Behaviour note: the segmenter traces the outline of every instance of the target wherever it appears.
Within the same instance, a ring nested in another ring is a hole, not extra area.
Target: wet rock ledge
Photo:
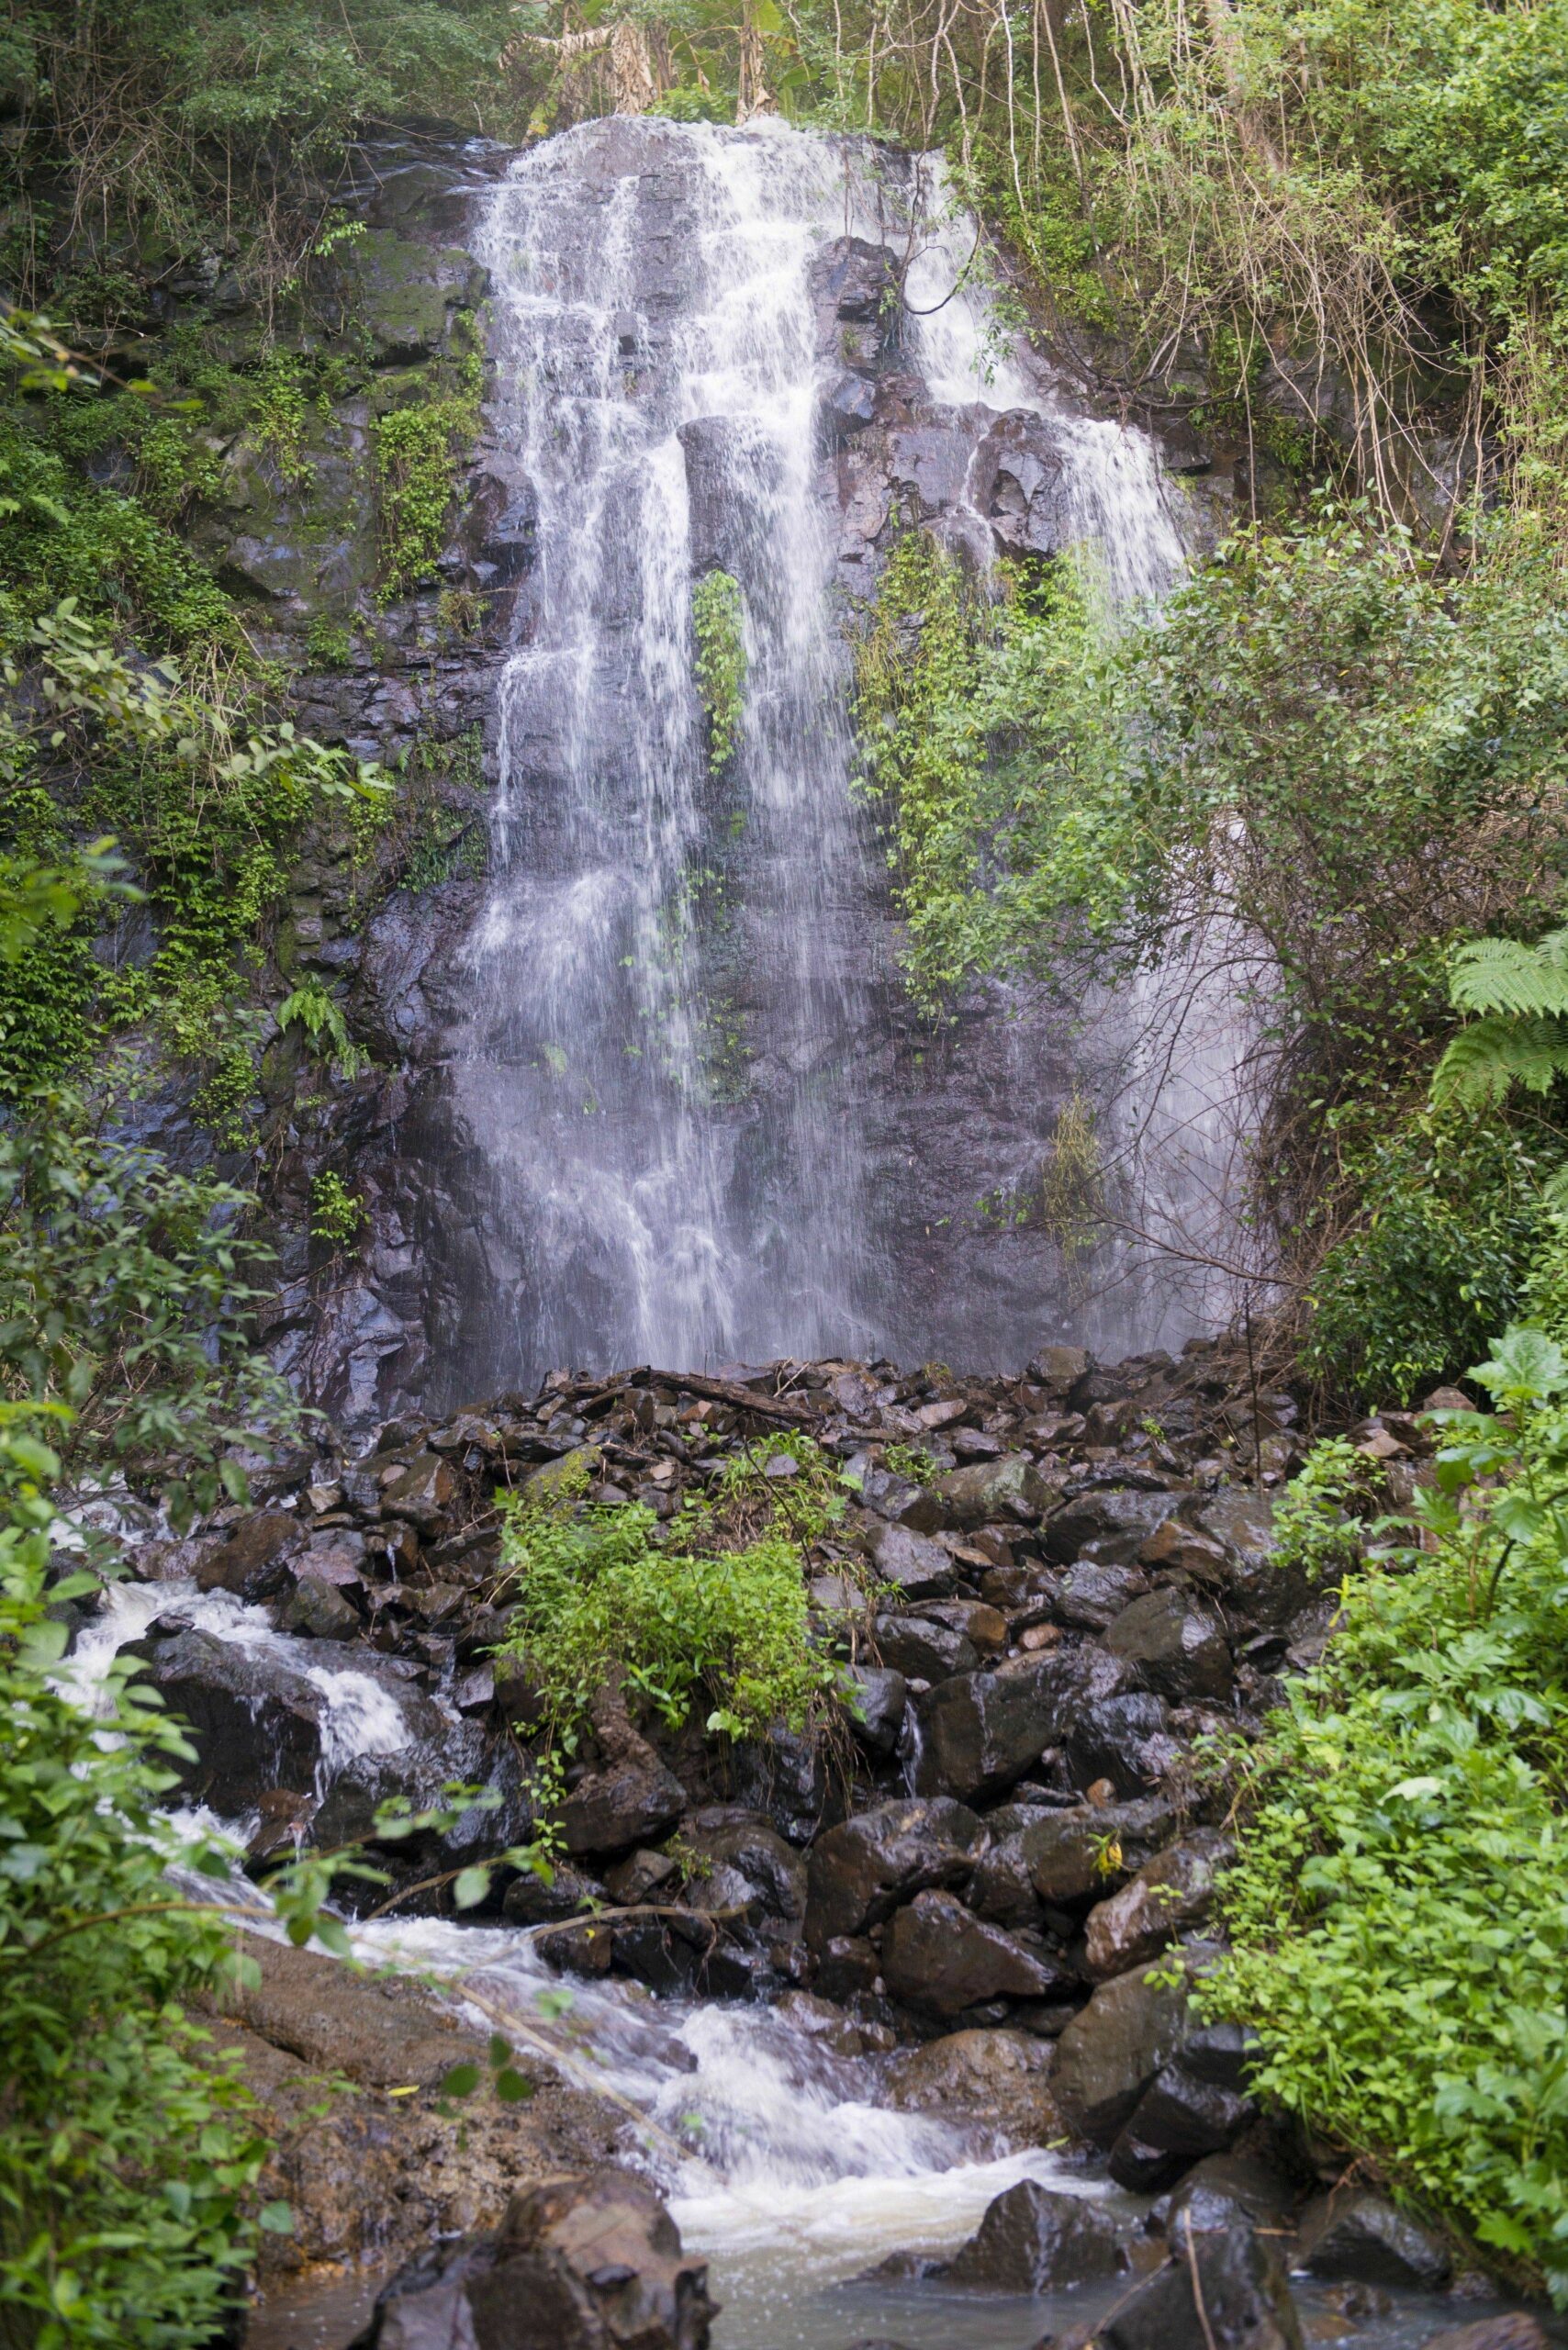
[[[532,1827],[532,1692],[491,1657],[507,1627],[497,1492],[575,1478],[599,1505],[642,1504],[666,1521],[745,1448],[783,1483],[796,1466],[767,1449],[781,1429],[806,1429],[856,1480],[846,1515],[804,1560],[820,1636],[844,1657],[857,1696],[827,1736],[731,1743],[691,1722],[674,1734],[601,1691],[560,1809],[567,1858],[552,1883],[498,1870],[483,1919],[552,1930],[542,1947],[564,1973],[633,1977],[657,1992],[770,2000],[841,2054],[870,2058],[888,2100],[974,2121],[1012,2145],[1062,2142],[1154,2203],[1148,2227],[1129,2233],[1034,2187],[1011,2190],[954,2266],[953,2280],[1024,2292],[1087,2274],[1130,2277],[1130,2299],[1093,2338],[1122,2349],[1195,2341],[1197,2280],[1216,2344],[1298,2341],[1278,2250],[1357,2290],[1447,2281],[1448,2253],[1364,2190],[1325,2203],[1336,2182],[1251,2095],[1248,2034],[1196,2020],[1187,1993],[1214,1952],[1214,1882],[1227,1855],[1226,1792],[1193,1765],[1197,1740],[1258,1731],[1285,1673],[1313,1662],[1330,1630],[1333,1598],[1272,1553],[1272,1494],[1301,1458],[1293,1398],[1238,1383],[1219,1348],[1102,1365],[1071,1348],[1045,1348],[1022,1379],[983,1380],[843,1361],[729,1368],[720,1375],[552,1376],[537,1396],[503,1395],[441,1424],[405,1417],[351,1454],[327,1431],[309,1456],[256,1467],[254,1507],[226,1509],[187,1541],[141,1543],[134,1572],[174,1585],[138,1647],[151,1681],[196,1731],[188,1792],[229,1816],[260,1814],[253,1863],[301,1838],[330,1847],[371,1831],[375,1806],[396,1794],[423,1804],[454,1778],[494,1787],[500,1807],[384,1856],[397,1891],[525,1840]],[[382,2234],[383,2255],[455,2228],[502,2232],[419,2289],[482,2300],[509,2263],[545,2260],[543,2206],[508,2207],[506,2148],[471,2165],[468,2198]],[[352,1666],[401,1718],[400,1735],[342,1756],[313,1660]],[[533,2121],[523,2176],[611,2154],[619,2118],[563,2089],[558,2126]],[[1426,1437],[1415,1418],[1390,1414],[1354,1431],[1398,1505],[1425,1473]],[[305,2063],[333,2062],[331,2031],[299,2038],[304,1990],[274,1984],[255,2036]],[[235,1642],[199,1624],[191,1587],[259,1606],[292,1641]],[[341,2212],[300,2248],[319,2256],[363,2255],[375,2224]],[[703,2323],[695,2286],[644,2337],[698,2343]],[[421,2342],[409,2296],[376,2319],[378,2345]],[[560,2341],[623,2339],[603,2314],[581,2313]],[[442,1884],[409,1892],[409,1910],[440,1910],[451,1896]]]

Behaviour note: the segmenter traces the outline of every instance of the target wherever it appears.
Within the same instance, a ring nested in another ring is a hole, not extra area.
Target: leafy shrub
[[[213,1849],[181,1850],[159,1807],[177,1780],[170,1762],[189,1751],[180,1731],[136,1685],[129,1660],[112,1670],[104,1711],[94,1717],[50,1679],[66,1640],[59,1605],[97,1587],[87,1571],[47,1585],[52,1505],[40,1493],[60,1465],[41,1445],[20,1435],[13,1414],[0,1430],[0,1792],[7,1836],[0,1878],[0,2343],[31,2350],[197,2350],[216,2338],[254,2245],[255,2222],[246,2207],[267,2154],[234,2066],[184,2007],[232,1964],[230,1931],[219,1913],[179,1905],[164,1873],[174,1860],[224,1875],[229,1863]],[[287,2227],[286,2210],[270,2206],[262,2222]]]
[[[478,429],[483,362],[469,353],[457,389],[396,408],[376,420],[374,429],[374,449],[380,499],[383,545],[383,578],[377,599],[386,604],[428,580],[445,544],[448,514],[456,487],[458,464]]]
[[[1428,1547],[1397,1550],[1345,1585],[1342,1623],[1314,1672],[1295,1683],[1253,1762],[1238,1864],[1223,1884],[1223,1908],[1234,1946],[1201,1996],[1209,2012],[1255,2022],[1264,2043],[1258,2086],[1529,2279],[1542,2277],[1568,2306],[1568,1897],[1563,1758],[1568,1750],[1568,1364],[1541,1333],[1515,1329],[1473,1373],[1506,1416],[1455,1415],[1439,1463],[1441,1488],[1421,1505]]]
[[[1368,1147],[1351,1164],[1365,1218],[1327,1250],[1313,1283],[1311,1320],[1301,1352],[1305,1369],[1331,1388],[1369,1404],[1406,1404],[1423,1391],[1461,1373],[1489,1331],[1518,1311],[1533,1260],[1551,1230],[1540,1181],[1556,1161],[1510,1128],[1422,1113]]]
[[[757,1465],[745,1455],[728,1467],[714,1503],[690,1505],[666,1528],[642,1505],[598,1506],[560,1493],[545,1501],[517,1500],[510,1508],[501,1550],[518,1611],[505,1650],[525,1662],[543,1693],[550,1719],[566,1744],[571,1745],[598,1690],[617,1672],[631,1697],[654,1707],[672,1728],[680,1726],[700,1690],[711,1701],[707,1726],[737,1738],[756,1736],[778,1719],[800,1730],[839,1685],[839,1670],[812,1641],[801,1550],[843,1507],[834,1472],[806,1440],[795,1436],[769,1444],[769,1458],[784,1449],[808,1465],[803,1492],[780,1500],[757,1494]],[[750,1506],[761,1520],[761,1531],[736,1548],[720,1547],[724,1518]]]
[[[1361,1516],[1372,1496],[1372,1465],[1347,1438],[1330,1438],[1315,1444],[1300,1473],[1291,1481],[1276,1505],[1273,1519],[1275,1556],[1280,1568],[1300,1565],[1316,1589],[1350,1572],[1361,1563]]]
[[[336,1247],[345,1246],[356,1237],[366,1219],[364,1197],[352,1192],[335,1170],[328,1169],[312,1179],[310,1228],[313,1236]]]

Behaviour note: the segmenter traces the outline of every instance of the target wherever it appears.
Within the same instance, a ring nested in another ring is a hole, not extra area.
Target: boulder
[[[1350,2188],[1314,2200],[1301,2215],[1295,2265],[1318,2277],[1352,2279],[1374,2285],[1438,2289],[1449,2279],[1452,2259],[1444,2242],[1370,2188]]]
[[[955,1565],[948,1552],[935,1541],[906,1526],[875,1518],[870,1523],[868,1545],[879,1582],[894,1587],[901,1600],[915,1601],[945,1597],[953,1591],[957,1578]]]
[[[361,1617],[339,1584],[308,1571],[297,1574],[294,1588],[276,1617],[280,1629],[317,1639],[345,1640],[356,1638],[362,1628]]]
[[[1093,1696],[1075,1712],[1063,1744],[1074,1783],[1085,1788],[1108,1780],[1117,1795],[1133,1798],[1147,1795],[1182,1758],[1183,1748],[1170,1733],[1170,1715],[1164,1700],[1150,1691],[1113,1691],[1109,1695]]]
[[[1040,1905],[1033,1885],[1022,1833],[1014,1833],[993,1843],[979,1861],[964,1898],[975,1914],[1004,1927],[1031,1926],[1039,1921]]]
[[[1191,2228],[1194,2232],[1215,2232],[1248,2224],[1277,2236],[1288,2232],[1295,2199],[1286,2180],[1264,2164],[1230,2152],[1204,2156],[1184,2176],[1179,2184],[1150,2209],[1149,2223],[1178,2243],[1178,2229]]]
[[[1056,2339],[1059,2350],[1302,2350],[1302,2331],[1282,2266],[1272,2249],[1248,2228],[1234,2228],[1223,2233],[1193,2236],[1160,2269],[1120,2300],[1091,2328],[1076,2329]]]
[[[1058,1739],[1076,1713],[1083,1689],[1083,1667],[1076,1657],[1056,1652],[1011,1659],[990,1673],[972,1672],[947,1679],[914,1701],[913,1711],[918,1735],[914,1771],[916,1786],[924,1793],[947,1793],[965,1800],[1002,1794]]]
[[[861,375],[846,369],[826,386],[822,396],[819,416],[825,435],[832,441],[845,440],[866,428],[875,420],[876,397],[873,386]]]
[[[330,1676],[315,1677],[274,1647],[241,1645],[183,1625],[164,1639],[152,1634],[128,1651],[146,1662],[145,1680],[191,1729],[196,1757],[189,1762],[170,1759],[192,1801],[210,1803],[228,1818],[259,1807],[264,1796],[280,1787],[308,1790],[329,1773],[327,1726],[335,1707],[354,1708],[397,1748],[439,1738],[450,1726],[442,1711],[378,1657],[363,1650],[343,1660],[334,1651]]]
[[[1070,2130],[1108,2149],[1155,2078],[1179,2048],[1188,2030],[1188,2001],[1185,1985],[1170,1986],[1161,1979],[1164,1970],[1157,1966],[1124,1975],[1100,1987],[1059,2039],[1054,2082],[1056,2094]]]
[[[1102,1563],[1133,1565],[1144,1543],[1178,1507],[1183,1496],[1180,1493],[1107,1489],[1092,1491],[1065,1504],[1047,1517],[1042,1531],[1047,1555],[1058,1563],[1070,1564],[1092,1543],[1094,1559]]]
[[[892,2106],[1000,2132],[1013,2148],[1043,2145],[1063,2134],[1062,2119],[1050,2085],[1056,2053],[1055,2043],[1022,2031],[992,2028],[958,2031],[897,2055],[892,2061],[887,2093]]]
[[[526,1926],[558,1923],[573,1916],[591,1903],[606,1904],[609,1890],[605,1885],[564,1863],[554,1863],[549,1881],[531,1872],[518,1875],[507,1886],[502,1900],[502,1914],[509,1924]]]
[[[956,2255],[947,2272],[948,2283],[1021,2295],[1033,2295],[1116,2277],[1132,2266],[1128,2224],[1114,2218],[1101,2197],[1064,2192],[1026,2178],[991,2201],[975,2235]]]
[[[1174,1806],[1164,1796],[1148,1796],[1126,1804],[1077,1805],[1070,1809],[1039,1814],[1021,1831],[1021,1845],[1035,1892],[1046,1902],[1058,1906],[1106,1891],[1163,1848],[1175,1822]]]
[[[950,1893],[924,1892],[894,1915],[882,1944],[882,1973],[890,1997],[915,2009],[947,2019],[997,1998],[1033,1999],[1058,1998],[1073,1980],[1046,1966],[1010,1935],[971,1915]]]
[[[1243,2087],[1249,2045],[1240,2026],[1215,2026],[1188,2036],[1171,2062],[1163,2066],[1144,2092],[1110,2149],[1110,2171],[1116,2182],[1135,2191],[1148,2192],[1171,2184],[1198,2157],[1229,2149],[1256,2118],[1257,2108]]]
[[[957,1801],[940,1798],[890,1801],[830,1830],[818,1838],[808,1857],[805,1938],[820,1953],[834,1938],[862,1936],[870,1926],[883,1922],[900,1903],[928,1888],[955,1886],[967,1880],[986,1836],[979,1818]]]
[[[304,1546],[305,1530],[295,1512],[269,1508],[243,1517],[219,1543],[200,1546],[193,1561],[194,1579],[201,1591],[223,1590],[252,1603],[281,1588],[286,1580],[282,1562]]]
[[[678,2232],[657,2193],[646,2181],[623,2171],[606,2170],[589,2177],[550,2181],[514,2196],[494,2234],[461,2240],[397,2275],[379,2295],[370,2325],[358,2338],[353,2350],[707,2350],[714,2308],[708,2296],[705,2264],[684,2259]]]
[[[381,1499],[382,1516],[409,1521],[420,1533],[428,1536],[444,1528],[447,1513],[458,1492],[457,1477],[449,1463],[438,1453],[428,1452],[418,1455],[400,1478],[384,1491]]]
[[[376,1847],[375,1815],[382,1806],[395,1799],[420,1811],[443,1806],[443,1790],[454,1782],[487,1788],[500,1799],[493,1807],[468,1807],[444,1830],[431,1829],[379,1846],[377,1860],[399,1880],[420,1878],[528,1842],[536,1818],[519,1751],[511,1740],[495,1735],[477,1718],[453,1723],[437,1715],[436,1724],[392,1752],[368,1752],[351,1757],[334,1773],[311,1821],[311,1842],[323,1851],[359,1841]],[[350,1908],[384,1898],[384,1889],[350,1881],[341,1890]],[[420,1705],[420,1721],[429,1707],[428,1699]]]
[[[1268,1628],[1282,1629],[1315,1595],[1315,1585],[1303,1566],[1282,1566],[1275,1552],[1272,1498],[1265,1493],[1232,1488],[1218,1494],[1199,1515],[1198,1528],[1222,1547],[1230,1597],[1240,1611]]]
[[[1107,1649],[1128,1664],[1143,1684],[1175,1703],[1227,1697],[1234,1681],[1231,1656],[1223,1624],[1215,1610],[1171,1585],[1135,1599],[1110,1624],[1104,1635]]]
[[[1025,1454],[1011,1453],[954,1470],[938,1480],[936,1489],[942,1504],[945,1522],[960,1528],[976,1528],[1000,1517],[1021,1516],[1033,1520],[1049,1498],[1050,1491],[1031,1460]]]
[[[1093,1359],[1082,1348],[1062,1344],[1050,1344],[1041,1348],[1028,1365],[1028,1378],[1058,1395],[1066,1395],[1090,1373]]]
[[[1202,1922],[1212,1909],[1216,1872],[1234,1852],[1230,1840],[1215,1830],[1200,1829],[1145,1863],[1129,1883],[1091,1911],[1086,1929],[1085,1965],[1092,1981],[1104,1981],[1150,1959],[1179,1933]]]
[[[868,1509],[889,1523],[923,1535],[932,1534],[946,1522],[945,1506],[929,1486],[868,1463],[858,1472],[861,1495]]]
[[[561,1805],[560,1820],[566,1849],[573,1856],[622,1852],[658,1839],[677,1825],[687,1807],[687,1796],[680,1783],[649,1749],[641,1753],[627,1753],[587,1773]]]
[[[699,1814],[687,1830],[685,1843],[696,1864],[685,1898],[698,1911],[737,1910],[754,1926],[765,1919],[800,1920],[806,1906],[807,1867],[798,1852],[765,1820],[754,1815],[711,1818]]]
[[[856,1665],[846,1670],[850,1729],[859,1744],[874,1756],[886,1758],[895,1751],[908,1701],[908,1686],[904,1674],[894,1670]]]
[[[885,1666],[902,1677],[935,1683],[975,1672],[980,1663],[980,1651],[962,1631],[946,1624],[918,1617],[889,1614],[877,1617],[875,1623],[876,1646]]]
[[[1148,1576],[1138,1566],[1081,1557],[1061,1578],[1052,1596],[1052,1613],[1057,1620],[1076,1629],[1102,1633],[1134,1601],[1148,1592]]]

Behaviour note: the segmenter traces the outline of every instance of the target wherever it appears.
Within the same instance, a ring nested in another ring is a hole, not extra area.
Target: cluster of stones
[[[501,1806],[386,1858],[407,1885],[524,1840],[533,1824],[527,1757],[538,1701],[524,1670],[492,1656],[508,1626],[497,1489],[582,1490],[601,1507],[640,1503],[666,1521],[746,1450],[781,1487],[799,1472],[776,1431],[802,1427],[849,1472],[850,1506],[805,1562],[819,1637],[843,1657],[853,1695],[827,1735],[730,1742],[633,1719],[618,1691],[599,1692],[558,1814],[568,1857],[551,1883],[498,1871],[487,1915],[549,1930],[553,1963],[581,1973],[631,1975],[662,1991],[769,1997],[840,2053],[875,2058],[894,2101],[966,2117],[1021,2143],[1064,2140],[1103,2159],[1118,2186],[1157,2196],[1154,2238],[1032,2185],[1002,2199],[951,2275],[1017,2291],[1124,2269],[1135,2288],[1106,2343],[1184,2342],[1168,2311],[1148,2333],[1137,2296],[1191,2293],[1192,2262],[1145,2276],[1181,2221],[1215,2260],[1208,2317],[1236,2302],[1215,2341],[1295,2341],[1276,2245],[1298,2223],[1304,2262],[1363,2289],[1444,2280],[1444,2250],[1372,2198],[1313,2204],[1322,2182],[1249,2092],[1248,2035],[1196,2019],[1187,1995],[1214,1953],[1212,1908],[1229,1796],[1193,1769],[1198,1740],[1258,1729],[1287,1671],[1309,1664],[1329,1632],[1333,1601],[1271,1550],[1272,1492],[1301,1459],[1292,1399],[1232,1383],[1215,1349],[1101,1366],[1073,1348],[1046,1348],[1019,1380],[840,1362],[597,1380],[556,1374],[535,1399],[509,1396],[442,1425],[409,1419],[384,1427],[368,1450],[261,1469],[265,1498],[182,1543],[142,1550],[141,1568],[265,1605],[280,1629],[331,1647],[396,1696],[411,1734],[398,1750],[330,1764],[320,1687],[286,1647],[224,1642],[170,1608],[141,1644],[151,1679],[197,1731],[193,1793],[263,1817],[258,1856],[300,1833],[332,1846],[370,1832],[375,1806],[394,1793],[424,1802],[454,1777],[490,1785]],[[1392,1414],[1355,1432],[1397,1502],[1424,1472],[1420,1424]]]

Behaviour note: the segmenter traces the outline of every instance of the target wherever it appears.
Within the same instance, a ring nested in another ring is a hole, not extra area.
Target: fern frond
[[[1457,1009],[1486,1013],[1504,1013],[1529,1016],[1568,1015],[1568,927],[1551,932],[1532,946],[1500,938],[1484,938],[1471,942],[1457,951],[1450,977],[1450,1000]]]
[[[1452,1104],[1473,1110],[1499,1105],[1516,1083],[1538,1093],[1546,1093],[1558,1077],[1568,1073],[1568,1026],[1553,1019],[1519,1019],[1496,1014],[1473,1021],[1450,1041],[1433,1076],[1432,1097],[1439,1105]]]

